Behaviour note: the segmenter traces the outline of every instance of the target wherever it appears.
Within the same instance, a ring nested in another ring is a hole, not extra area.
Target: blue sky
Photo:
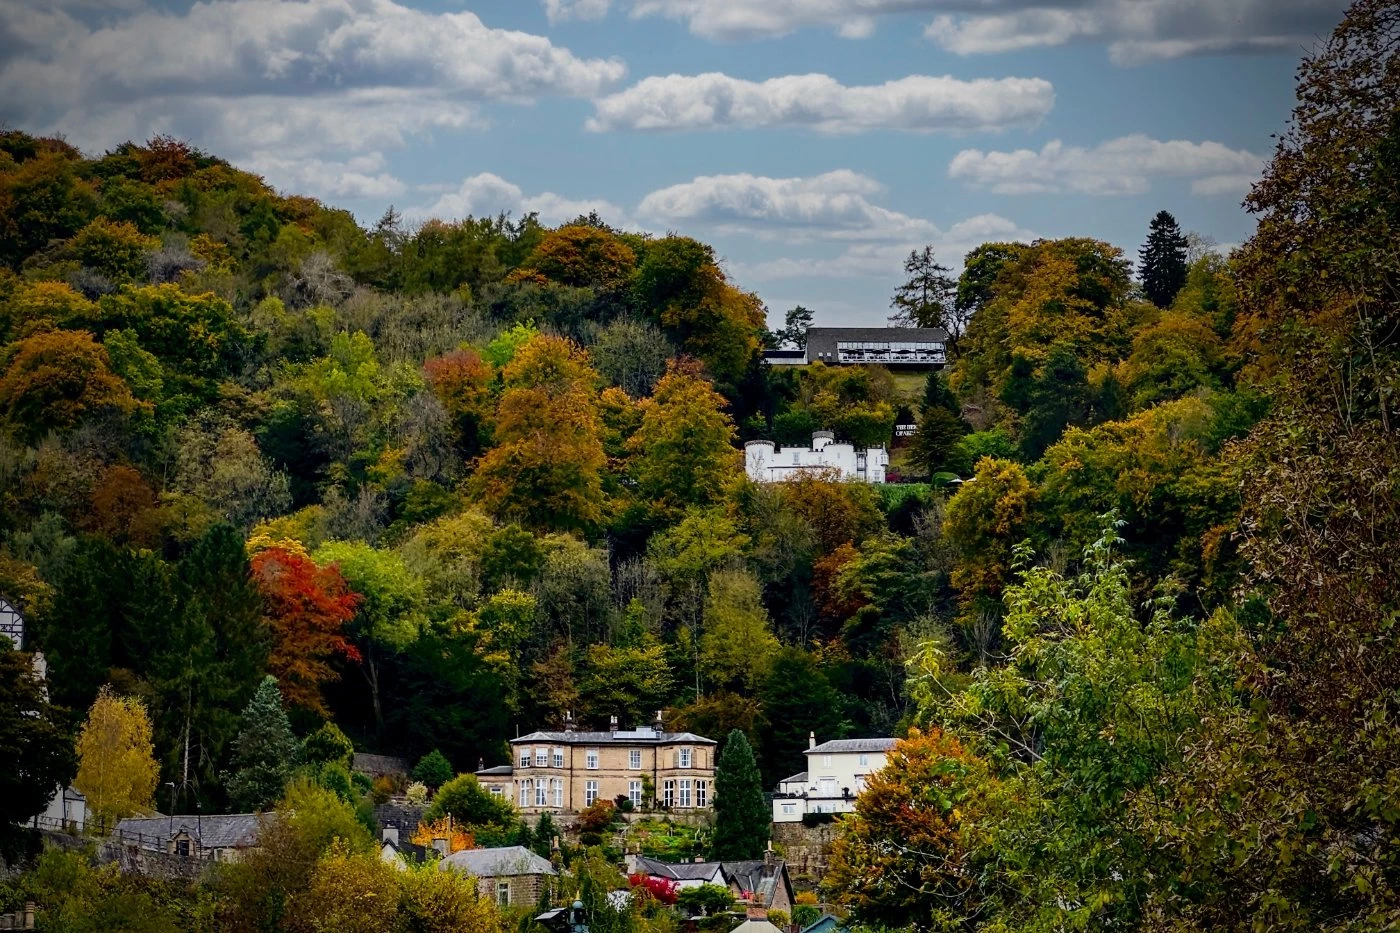
[[[619,227],[689,233],[714,244],[735,281],[763,297],[775,322],[795,303],[814,309],[818,324],[879,323],[908,250],[928,242],[949,266],[982,240],[1077,235],[1101,237],[1135,254],[1152,213],[1166,207],[1189,229],[1228,245],[1249,237],[1253,222],[1238,205],[1289,114],[1297,59],[1341,18],[1337,0],[451,0],[12,0],[0,5],[0,119],[29,131],[59,132],[89,152],[161,132],[176,134],[261,174],[279,189],[315,195],[372,221],[392,202],[410,218],[534,210],[554,224],[593,207]]]

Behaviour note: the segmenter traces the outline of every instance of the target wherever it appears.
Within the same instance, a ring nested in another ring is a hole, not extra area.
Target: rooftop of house
[[[183,833],[195,839],[201,847],[208,849],[255,847],[264,815],[255,813],[200,816],[193,815],[128,818],[118,822],[115,831],[125,837],[139,837],[167,840]]]
[[[781,780],[779,784],[791,784],[789,783],[805,784],[808,778],[808,771],[802,771]]]
[[[815,921],[803,929],[800,933],[834,933],[845,928],[842,920],[831,913],[825,913]]]
[[[778,927],[766,920],[747,919],[729,933],[781,933]]]
[[[635,859],[637,870],[652,876],[678,881],[710,880],[718,873],[723,873],[724,869],[723,862],[692,862],[670,863],[638,855]]]
[[[494,848],[463,850],[444,857],[439,863],[439,870],[454,870],[480,878],[497,878],[522,875],[555,875],[556,871],[550,862],[522,846],[509,846]]]
[[[726,872],[742,892],[752,892],[757,903],[763,906],[771,905],[780,885],[789,883],[786,877],[784,859],[775,859],[771,866],[763,860],[727,861],[723,863]]]
[[[408,774],[411,769],[408,761],[400,757],[355,752],[352,758],[352,770],[374,776],[398,774]]]
[[[806,750],[806,755],[821,754],[854,753],[886,753],[891,750],[898,740],[894,738],[884,737],[882,738],[867,738],[831,740]]]
[[[513,774],[513,766],[509,764],[480,769],[473,773],[478,776],[508,776]]]
[[[687,732],[669,732],[659,731],[648,729],[582,732],[578,731],[538,731],[511,740],[511,745],[539,742],[547,742],[565,745],[633,745],[642,744],[657,745],[682,743],[716,745],[714,740]]]

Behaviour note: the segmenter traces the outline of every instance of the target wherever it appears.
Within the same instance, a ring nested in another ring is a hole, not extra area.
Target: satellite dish
[[[14,650],[22,650],[24,638],[24,618],[7,600],[0,598],[0,637],[7,637],[12,641]]]

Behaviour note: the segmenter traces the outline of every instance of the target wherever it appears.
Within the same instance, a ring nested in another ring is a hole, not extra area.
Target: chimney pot
[[[809,750],[815,748],[817,743],[816,743],[814,731],[809,731]]]

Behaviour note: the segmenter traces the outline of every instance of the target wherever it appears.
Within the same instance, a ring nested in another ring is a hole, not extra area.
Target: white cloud
[[[11,123],[65,134],[90,151],[169,132],[238,161],[273,166],[291,180],[307,178],[320,161],[348,166],[355,157],[405,145],[410,138],[439,129],[455,129],[482,122],[477,108],[485,101],[529,102],[544,96],[593,97],[625,75],[625,66],[617,59],[582,58],[542,36],[487,26],[472,12],[429,13],[389,0],[223,0],[197,3],[182,12],[145,8],[133,13],[112,12],[100,26],[47,6],[45,0],[0,5],[0,65],[0,92]],[[378,171],[354,179],[355,169],[345,169],[319,186],[321,190],[386,191],[394,185]]]
[[[433,203],[404,211],[411,219],[422,220],[430,219],[455,220],[471,216],[493,216],[502,212],[508,212],[518,217],[534,211],[544,224],[558,224],[594,210],[611,224],[627,226],[626,211],[603,199],[573,199],[550,192],[528,195],[518,186],[489,171],[466,178],[455,188],[441,194]]]
[[[639,203],[639,216],[666,225],[698,224],[724,232],[741,232],[783,240],[834,239],[904,240],[926,236],[936,230],[931,223],[873,204],[869,198],[883,191],[883,187],[871,178],[849,170],[839,170],[811,177],[773,178],[743,174],[704,176],[650,193]]]
[[[570,19],[583,20],[595,20],[604,17],[610,8],[610,0],[543,0],[547,18],[551,24]]]
[[[879,17],[911,13],[933,13],[926,35],[955,54],[981,54],[1084,41],[1108,43],[1113,61],[1124,65],[1151,59],[1255,49],[1293,48],[1331,30],[1347,4],[1346,0],[631,0],[633,16],[661,16],[685,22],[692,33],[713,39],[728,40],[776,37],[807,27],[827,27],[850,39],[870,36]]]
[[[1000,194],[1054,193],[1067,192],[1090,195],[1140,194],[1149,190],[1152,178],[1191,178],[1193,194],[1243,193],[1261,172],[1265,159],[1248,151],[1231,149],[1218,142],[1160,141],[1141,135],[1130,135],[1102,143],[1089,149],[1064,145],[1059,139],[1049,142],[1038,151],[1023,149],[1009,152],[968,149],[956,154],[949,166],[949,176]]]
[[[381,153],[375,152],[341,161],[330,161],[314,158],[290,159],[261,154],[242,163],[241,167],[261,175],[276,188],[301,194],[309,194],[323,198],[349,198],[390,199],[403,194],[407,189],[403,182],[385,170],[386,161]]]
[[[874,86],[845,86],[824,74],[791,75],[754,83],[717,72],[691,76],[677,75],[648,77],[626,90],[595,100],[596,115],[586,123],[589,130],[682,130],[769,127],[803,127],[832,134],[891,129],[919,132],[993,130],[1036,123],[1054,107],[1055,93],[1050,82],[1037,78],[1016,78],[961,80],[952,77],[912,76]]]
[[[748,264],[737,264],[735,270],[741,277],[755,281],[773,281],[816,278],[848,278],[871,277],[896,281],[900,275],[903,261],[911,250],[931,243],[940,262],[957,269],[964,255],[976,246],[989,241],[1031,241],[1037,236],[1034,232],[1004,217],[988,213],[961,220],[944,229],[931,224],[926,236],[900,243],[853,243],[838,255],[826,257],[784,258]]]

